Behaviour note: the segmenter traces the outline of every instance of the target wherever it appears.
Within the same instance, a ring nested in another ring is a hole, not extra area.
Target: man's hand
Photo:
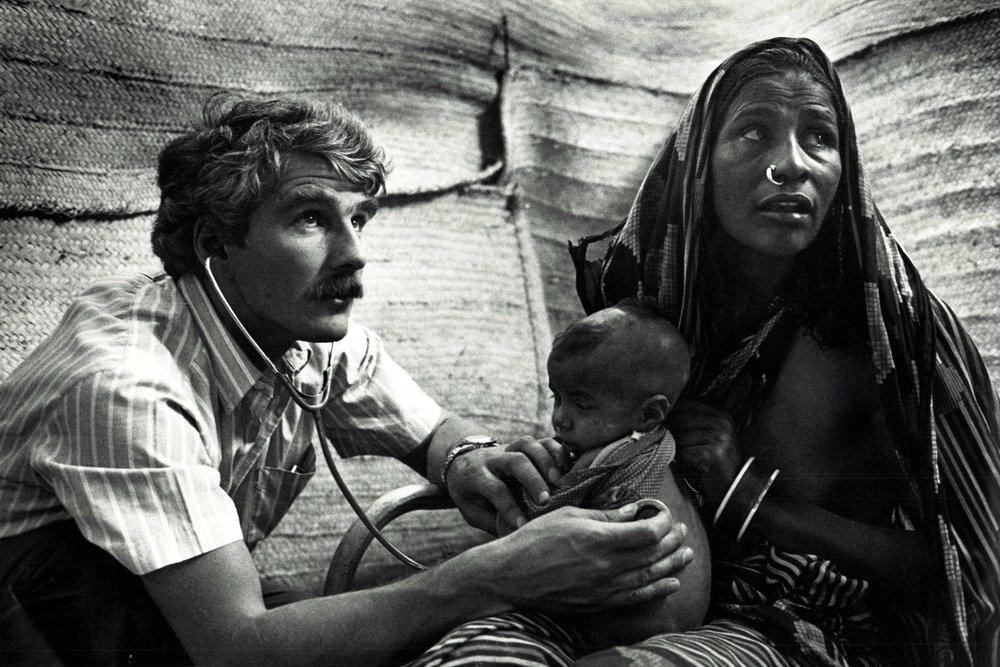
[[[514,497],[513,490],[522,486],[539,504],[544,504],[549,498],[549,483],[557,481],[568,463],[568,455],[559,443],[550,438],[536,441],[530,438],[520,438],[505,447],[477,449],[456,458],[448,470],[446,482],[448,492],[465,519],[472,526],[491,532],[495,531],[497,514],[501,514],[507,522],[517,526],[523,525],[526,519]]]
[[[738,449],[734,426],[728,413],[698,402],[686,401],[678,404],[666,421],[677,444],[676,460],[683,473],[693,478],[712,507],[720,502],[742,465],[743,459]]]
[[[681,546],[688,530],[684,524],[673,521],[669,512],[658,512],[651,518],[636,520],[637,505],[632,504],[616,510],[588,510],[572,507],[564,507],[539,517],[506,537],[487,545],[493,564],[492,573],[494,590],[502,591],[515,608],[579,613],[645,602],[675,592],[681,586],[675,576],[694,556],[691,548]]]

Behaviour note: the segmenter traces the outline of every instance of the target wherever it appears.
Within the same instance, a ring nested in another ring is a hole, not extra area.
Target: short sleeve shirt
[[[270,370],[261,371],[228,333],[196,277],[185,276],[176,281],[163,275],[103,282],[76,298],[53,333],[0,386],[0,538],[15,535],[59,520],[74,519],[84,535],[136,574],[147,573],[241,539],[251,547],[273,529],[315,470],[315,421],[292,400],[288,387]],[[441,417],[441,408],[388,356],[378,335],[353,320],[344,339],[333,344],[299,343],[277,364],[306,395],[321,392],[328,366],[332,391],[322,415],[326,431],[340,456],[367,454],[402,456],[424,443]]]

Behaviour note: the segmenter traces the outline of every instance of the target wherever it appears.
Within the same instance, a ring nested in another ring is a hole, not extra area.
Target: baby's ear
[[[650,431],[662,425],[670,411],[671,405],[669,398],[662,394],[657,394],[647,398],[642,402],[640,417],[642,428],[635,429],[642,432]]]

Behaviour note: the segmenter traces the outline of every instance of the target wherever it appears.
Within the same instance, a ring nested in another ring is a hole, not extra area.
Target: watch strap
[[[480,439],[481,436],[474,440],[467,439],[450,450],[443,461],[440,472],[440,483],[446,487],[446,476],[450,467],[458,457],[469,452],[479,449],[498,446],[498,442],[491,437]]]

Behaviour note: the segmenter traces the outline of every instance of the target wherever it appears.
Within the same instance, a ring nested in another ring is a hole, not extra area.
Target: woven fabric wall
[[[806,2],[799,0],[707,0],[667,3],[644,0],[583,0],[508,0],[503,3],[510,37],[510,61],[546,70],[571,74],[582,78],[686,95],[700,86],[707,74],[724,58],[750,42],[777,35],[808,36],[820,43],[832,59],[838,60],[880,44],[954,20],[981,14],[997,7],[989,0],[830,0]]]
[[[508,178],[517,185],[519,209],[530,222],[543,274],[552,331],[557,332],[582,315],[574,284],[575,277],[567,250],[567,242],[611,227],[624,217],[672,119],[678,118],[688,100],[686,96],[556,74],[525,66],[512,69],[505,82],[503,110],[508,142]]]
[[[720,59],[752,40],[779,34],[810,36],[838,61],[861,133],[861,146],[880,207],[932,287],[953,305],[977,339],[996,380],[1000,377],[1000,224],[998,118],[1000,2],[961,0],[833,0],[826,2],[705,0],[694,4],[628,0],[410,0],[403,2],[302,0],[298,3],[184,0],[138,3],[121,0],[23,0],[0,3],[0,378],[53,327],[68,299],[100,275],[158,269],[148,247],[148,225],[157,204],[155,157],[160,145],[189,126],[207,96],[221,89],[268,94],[303,94],[340,101],[364,117],[391,155],[390,198],[369,230],[368,294],[357,315],[382,332],[393,355],[445,406],[505,435],[546,430],[548,407],[543,364],[551,333],[579,315],[565,241],[602,230],[623,217],[650,160],[697,86]],[[267,576],[318,585],[333,546],[351,519],[328,477],[320,475],[255,557]],[[346,461],[346,473],[365,501],[416,476],[393,461]],[[426,555],[457,536],[454,516],[437,521],[422,519],[400,529]],[[374,572],[389,566],[376,555]],[[481,537],[462,533],[462,544]]]
[[[73,297],[99,278],[116,274],[159,270],[159,262],[152,253],[148,241],[151,216],[140,216],[111,224],[90,218],[80,218],[72,224],[61,225],[32,215],[0,219],[0,314],[0,378],[5,377],[51,330]]]
[[[391,8],[385,3],[343,5],[316,0],[296,3],[182,0],[152,3],[111,0],[104,2],[46,2],[0,3],[0,39],[4,56],[0,74],[0,181],[4,186],[0,204],[22,210],[64,213],[134,213],[154,210],[158,202],[153,159],[161,143],[189,125],[210,93],[223,89],[269,94],[307,94],[337,100],[364,116],[393,156],[395,168],[388,186],[392,192],[433,190],[472,178],[497,156],[483,154],[478,119],[496,97],[495,34],[499,15],[488,3],[427,1]]]

